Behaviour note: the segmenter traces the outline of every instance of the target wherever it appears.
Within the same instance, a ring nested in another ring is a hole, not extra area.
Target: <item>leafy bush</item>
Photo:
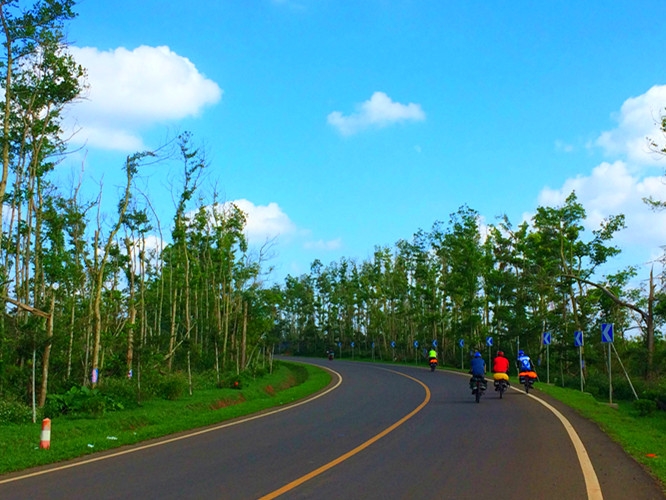
[[[108,400],[120,405],[124,408],[133,408],[139,406],[138,401],[137,388],[134,382],[125,378],[120,379],[116,378],[105,378],[103,383],[99,388],[100,393]]]
[[[657,409],[657,405],[656,401],[648,399],[638,399],[633,402],[633,406],[639,416],[646,416],[652,413]]]
[[[6,401],[0,400],[0,424],[14,424],[27,423],[32,421],[32,408],[24,403],[16,401]]]
[[[60,415],[85,415],[100,416],[107,411],[120,410],[124,408],[122,403],[114,401],[112,398],[101,393],[97,388],[93,389],[85,387],[73,387],[64,394],[60,395],[55,394],[47,396],[47,401],[44,408],[44,416],[53,417]]]
[[[164,399],[171,400],[177,400],[184,394],[188,387],[188,381],[182,374],[172,374],[164,377],[158,384],[157,391],[158,396]]]

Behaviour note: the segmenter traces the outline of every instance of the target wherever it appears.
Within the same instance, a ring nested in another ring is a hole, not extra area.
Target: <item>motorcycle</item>
[[[537,378],[537,374],[533,371],[519,372],[519,380],[521,384],[523,384],[525,392],[529,394],[529,390],[533,388],[534,383]]]
[[[434,372],[436,368],[438,363],[436,358],[430,358],[429,363],[430,368],[431,372]]]
[[[328,360],[333,360],[334,358],[334,352],[332,351],[328,351]]]
[[[494,381],[495,391],[499,392],[500,399],[502,399],[504,392],[508,389],[509,385],[509,376],[505,373],[496,373],[493,375]]]
[[[484,376],[474,376],[471,383],[472,387],[472,393],[475,397],[476,403],[479,403],[481,397],[485,391],[486,387],[486,382]]]

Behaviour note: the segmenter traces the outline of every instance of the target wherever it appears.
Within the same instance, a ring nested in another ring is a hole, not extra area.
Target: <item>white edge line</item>
[[[551,411],[562,423],[573,445],[577,455],[585,482],[588,500],[603,500],[603,497],[599,481],[586,449],[580,438],[572,425],[565,416],[560,413],[557,409],[545,401],[510,384],[509,388],[523,393],[537,401]],[[468,376],[468,374],[454,371],[444,370],[448,372]]]
[[[134,446],[130,449],[111,453],[96,457],[34,472],[0,480],[0,484],[8,483],[30,478],[63,470],[132,453],[186,439],[207,433],[272,415],[294,408],[313,401],[331,392],[339,387],[342,383],[342,378],[341,374],[327,367],[315,365],[330,372],[338,377],[338,381],[333,386],[306,399],[271,410],[246,417],[241,417],[236,420],[211,427],[207,427],[193,432],[166,439],[154,438],[161,440],[149,444]]]

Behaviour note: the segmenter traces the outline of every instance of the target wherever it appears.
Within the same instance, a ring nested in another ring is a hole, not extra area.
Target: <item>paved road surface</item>
[[[253,419],[149,447],[138,446],[100,460],[60,464],[51,472],[14,480],[16,475],[0,476],[0,499],[196,499],[316,498],[321,499],[468,499],[491,498],[569,499],[599,498],[624,500],[666,499],[659,485],[595,426],[560,404],[535,391],[535,395],[547,401],[571,423],[584,448],[583,456],[593,467],[586,480],[579,457],[563,422],[547,407],[521,392],[511,390],[501,399],[490,389],[477,405],[467,387],[467,377],[439,370],[433,374],[424,367],[401,367],[323,360],[308,360],[331,368],[342,376],[341,384],[311,402]],[[601,488],[590,493],[590,483]]]

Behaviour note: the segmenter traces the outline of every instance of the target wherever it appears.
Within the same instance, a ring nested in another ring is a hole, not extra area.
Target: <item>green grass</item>
[[[250,381],[244,381],[242,390],[222,389],[195,390],[192,396],[187,395],[174,401],[155,399],[147,401],[138,408],[107,413],[97,418],[59,417],[52,419],[50,450],[39,449],[41,423],[0,425],[0,474],[70,459],[183,431],[211,425],[296,401],[316,392],[329,384],[331,377],[329,373],[317,367],[292,363],[278,362],[272,374]]]
[[[543,383],[539,383],[537,388],[572,408],[584,417],[598,424],[601,429],[620,445],[637,461],[645,466],[662,484],[666,486],[666,411],[656,411],[642,417],[631,402],[621,401],[611,406],[604,402],[599,402],[590,394]]]

